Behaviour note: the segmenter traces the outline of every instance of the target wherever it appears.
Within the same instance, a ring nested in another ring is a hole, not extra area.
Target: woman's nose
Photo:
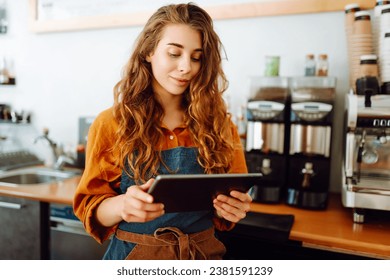
[[[178,67],[179,71],[183,73],[187,73],[191,71],[191,59],[189,58],[183,57],[180,61]]]

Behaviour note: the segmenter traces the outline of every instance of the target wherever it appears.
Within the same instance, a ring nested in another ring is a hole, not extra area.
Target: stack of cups
[[[382,11],[382,8],[386,5],[390,4],[390,0],[377,0],[373,12],[373,16],[371,17],[372,27],[373,43],[374,53],[378,55],[379,53],[379,48],[380,28],[380,19]]]
[[[353,83],[352,78],[352,70],[351,72],[352,67],[351,46],[351,39],[353,32],[353,26],[355,18],[355,12],[360,11],[360,7],[358,4],[354,3],[353,4],[349,4],[345,6],[345,29],[347,41],[348,57],[349,69],[350,69],[349,73],[349,77],[350,85],[354,84]]]
[[[356,81],[359,77],[360,73],[360,59],[362,55],[373,54],[373,43],[370,12],[366,11],[356,11],[355,14],[355,19],[353,25],[353,32],[351,36],[350,43],[351,43],[350,48],[351,59],[350,70],[352,75],[351,86],[355,92],[356,90]]]
[[[383,7],[390,4],[390,0],[376,0],[376,4],[374,9],[374,13],[371,19],[372,25],[372,36],[373,42],[374,52],[378,57],[378,67],[380,62],[379,55],[379,43],[381,35],[380,28],[380,23],[382,12]],[[380,72],[379,75],[378,79],[380,82],[380,75],[381,77]]]
[[[382,5],[381,15],[379,21],[379,44],[378,51],[379,69],[381,84],[385,84],[390,82],[390,5]]]
[[[384,33],[380,48],[381,49],[380,56],[380,71],[382,87],[382,93],[385,94],[390,94],[390,29],[387,30],[389,31]]]

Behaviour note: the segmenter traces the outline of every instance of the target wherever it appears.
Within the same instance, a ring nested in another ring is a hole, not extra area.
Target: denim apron
[[[200,232],[210,230],[213,226],[212,218],[214,213],[208,211],[198,211],[192,212],[168,213],[154,220],[143,223],[132,222],[128,223],[124,221],[120,222],[117,232],[112,238],[108,248],[103,259],[111,259],[122,260],[126,258],[134,248],[136,244],[125,240],[119,236],[131,235],[133,233],[147,235],[148,238],[161,228],[167,228],[171,232],[170,236],[180,236],[180,241],[183,235],[195,235]],[[169,168],[169,169],[177,174],[203,174],[205,170],[197,163],[197,149],[192,147],[178,147],[171,149],[162,151],[162,159]],[[122,193],[126,193],[127,188],[136,184],[123,170],[122,175],[120,188]],[[158,171],[160,174],[168,174],[169,172],[162,163]],[[137,238],[130,240],[139,240],[138,235]]]

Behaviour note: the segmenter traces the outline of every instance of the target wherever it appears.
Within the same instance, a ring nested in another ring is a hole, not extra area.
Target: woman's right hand
[[[141,185],[134,185],[128,188],[125,194],[124,193],[121,215],[122,219],[127,222],[147,222],[156,219],[164,214],[164,205],[161,203],[153,203],[153,196],[146,192],[150,188],[154,181],[154,179],[149,179],[145,184]]]
[[[147,191],[151,186],[155,179],[151,179],[142,185],[135,185],[128,187],[126,193],[105,199],[98,207],[96,214],[97,221],[102,225],[106,227],[110,227],[115,225],[122,221],[131,222],[147,222],[156,219],[164,214],[164,205],[161,203],[153,203],[153,196],[147,193]]]

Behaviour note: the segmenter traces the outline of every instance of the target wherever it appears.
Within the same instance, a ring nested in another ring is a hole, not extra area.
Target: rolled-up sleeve
[[[96,219],[95,212],[100,203],[107,198],[118,195],[120,182],[121,168],[117,164],[117,155],[112,149],[113,143],[115,136],[117,126],[112,115],[112,110],[110,109],[101,113],[94,121],[89,129],[86,153],[86,163],[84,171],[74,196],[73,206],[75,214],[83,224],[86,231],[95,239],[100,243],[104,242],[107,239],[115,232],[117,226],[109,227],[102,226]]]

